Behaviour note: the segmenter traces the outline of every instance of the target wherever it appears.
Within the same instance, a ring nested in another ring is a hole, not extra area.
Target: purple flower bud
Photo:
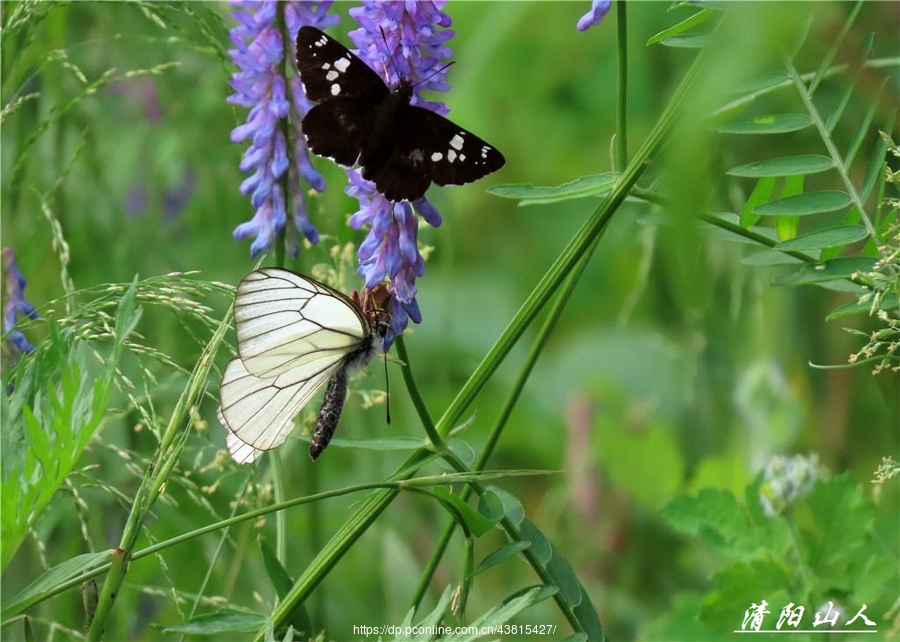
[[[13,250],[9,247],[4,247],[2,251],[3,263],[3,271],[5,275],[6,295],[4,303],[3,320],[3,330],[7,335],[6,339],[16,352],[23,353],[34,351],[34,347],[16,326],[20,317],[34,319],[39,316],[35,307],[25,299],[24,292],[26,281],[17,265]]]
[[[611,0],[592,0],[591,10],[582,16],[578,21],[576,27],[580,31],[585,31],[591,27],[601,22],[611,8]]]
[[[235,228],[234,237],[240,239],[255,235],[251,248],[252,257],[271,249],[287,223],[285,199],[289,198],[291,210],[291,225],[287,235],[294,255],[299,251],[298,231],[311,242],[317,242],[319,234],[308,218],[301,179],[318,192],[325,189],[325,180],[311,165],[308,151],[299,127],[300,120],[310,107],[296,74],[287,80],[283,75],[283,68],[293,69],[292,59],[293,43],[301,25],[311,25],[322,28],[335,24],[340,17],[327,14],[332,0],[314,0],[279,2],[275,0],[247,1],[234,0],[232,16],[238,24],[229,31],[229,38],[234,47],[228,52],[239,71],[234,73],[230,84],[235,93],[228,97],[228,103],[251,109],[246,121],[231,132],[231,140],[236,143],[251,142],[241,161],[240,170],[254,173],[241,183],[240,193],[251,196],[251,204],[257,212],[251,220]],[[283,12],[284,21],[277,20],[279,11]]]

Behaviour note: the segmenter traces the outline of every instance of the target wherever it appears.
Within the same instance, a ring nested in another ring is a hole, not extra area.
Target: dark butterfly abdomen
[[[382,167],[388,163],[394,151],[394,144],[396,140],[404,135],[404,129],[409,123],[405,117],[409,109],[410,92],[408,84],[403,83],[400,87],[386,96],[377,107],[374,124],[367,137],[363,141],[361,153],[359,157],[359,163],[364,169],[364,178],[370,178],[365,171],[367,167],[373,168]]]
[[[318,458],[331,441],[340,418],[347,394],[347,367],[342,365],[329,381],[326,390],[322,405],[319,412],[315,429],[312,435],[309,450],[310,457],[314,460]]]

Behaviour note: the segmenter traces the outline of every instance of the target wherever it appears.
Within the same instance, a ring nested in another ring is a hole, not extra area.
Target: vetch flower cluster
[[[791,457],[774,456],[767,465],[763,474],[763,482],[760,488],[760,500],[764,513],[769,516],[780,515],[790,508],[800,499],[808,494],[817,480],[823,478],[824,470],[819,463],[817,454],[806,457],[799,455]]]
[[[24,292],[26,281],[18,267],[13,250],[9,247],[3,247],[2,252],[6,289],[3,317],[3,330],[7,335],[7,340],[18,353],[24,353],[33,351],[34,347],[16,326],[20,317],[34,319],[38,317],[37,309],[25,299]]]
[[[287,223],[287,199],[290,205],[291,221],[288,231],[293,253],[299,250],[298,231],[312,243],[318,242],[318,232],[308,218],[305,198],[300,179],[317,191],[325,190],[325,179],[311,166],[308,150],[300,130],[300,122],[311,106],[304,94],[299,78],[295,73],[287,80],[287,71],[293,68],[292,57],[293,43],[300,26],[307,25],[324,28],[338,22],[338,15],[327,15],[332,0],[279,2],[275,0],[249,1],[233,0],[233,16],[239,24],[228,33],[235,48],[228,51],[238,69],[230,80],[234,92],[227,102],[251,109],[246,122],[232,130],[231,140],[236,143],[251,141],[240,165],[242,171],[253,172],[240,186],[241,193],[249,196],[256,213],[251,220],[240,225],[234,231],[234,238],[239,239],[256,236],[250,248],[252,257],[271,248]]]
[[[361,26],[348,34],[358,48],[357,55],[393,87],[403,78],[413,86],[412,104],[446,115],[449,110],[443,103],[426,101],[419,95],[424,90],[449,91],[445,70],[452,51],[446,44],[453,36],[450,17],[442,11],[445,1],[440,0],[380,2],[369,0],[349,13]],[[385,350],[405,328],[409,319],[419,324],[421,315],[416,299],[416,278],[424,274],[424,262],[418,248],[418,213],[433,227],[441,225],[441,216],[434,206],[424,197],[412,203],[387,201],[356,169],[348,169],[348,185],[345,193],[359,200],[359,209],[350,219],[351,226],[357,229],[370,225],[368,236],[358,249],[359,273],[365,277],[366,287],[370,289],[386,280],[390,281],[392,324],[384,343]]]

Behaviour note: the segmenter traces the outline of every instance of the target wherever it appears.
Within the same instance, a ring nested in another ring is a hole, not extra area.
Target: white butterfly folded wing
[[[220,387],[219,420],[228,431],[227,444],[232,457],[240,463],[252,462],[264,451],[280,446],[293,429],[295,417],[340,366],[347,355],[357,349],[369,335],[367,323],[353,302],[341,293],[289,271],[272,268],[251,272],[239,285],[234,305],[239,356],[228,363]]]
[[[218,411],[219,422],[228,430],[227,446],[234,460],[240,463],[252,462],[264,451],[280,446],[294,428],[294,419],[302,408],[331,376],[340,363],[340,358],[321,360],[274,378],[265,379],[249,374],[240,358],[234,358],[227,365],[220,388],[221,405]]]
[[[239,286],[234,306],[240,358],[249,374],[268,379],[320,361],[339,360],[360,343],[367,334],[366,323],[351,301],[341,294],[286,270],[265,269],[253,272],[244,279]]]

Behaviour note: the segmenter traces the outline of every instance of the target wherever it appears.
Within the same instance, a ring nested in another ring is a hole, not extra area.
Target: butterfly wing
[[[229,427],[220,408],[217,412],[219,422],[227,430],[226,441],[226,445],[230,455],[235,462],[239,464],[253,463],[264,451],[257,449],[250,445],[240,440],[234,432]]]
[[[286,270],[268,268],[252,272],[239,284],[234,306],[239,356],[228,363],[221,382],[219,420],[228,431],[228,447],[234,459],[242,463],[255,460],[261,452],[281,445],[293,428],[294,418],[325,382],[354,355],[371,342],[371,330],[358,305],[344,295],[318,282]]]
[[[376,113],[370,102],[364,98],[335,98],[313,106],[303,118],[301,128],[305,136],[308,147],[315,153],[347,167],[354,165],[359,157],[366,137],[374,126]]]
[[[326,101],[338,98],[366,98],[375,106],[389,94],[389,89],[385,83],[372,69],[340,43],[318,29],[310,26],[304,26],[299,29],[296,41],[296,61],[307,98],[314,101]]]
[[[318,282],[286,270],[274,268],[252,271],[238,286],[234,307],[238,342],[239,356],[249,374],[265,379],[271,379],[299,368],[307,368],[314,372],[321,371],[338,362],[369,339],[371,332],[369,325],[356,304],[345,295]]]
[[[314,27],[304,26],[298,32],[296,43],[296,60],[304,90],[309,99],[320,103],[312,108],[303,118],[302,127],[308,146],[313,152],[346,166],[353,166],[359,156],[365,139],[374,126],[378,106],[390,93],[386,84],[375,72],[340,43]]]
[[[363,177],[373,181],[380,192],[390,200],[415,200],[423,196],[431,181],[439,185],[458,185],[475,181],[501,168],[506,163],[503,155],[495,148],[477,136],[432,111],[414,106],[409,106],[404,115],[406,124],[398,134],[392,155],[383,164],[363,168]]]
[[[302,368],[268,379],[257,377],[249,373],[240,358],[230,360],[224,373],[220,390],[221,405],[218,411],[219,422],[228,430],[227,444],[232,457],[239,463],[253,462],[264,451],[281,445],[293,429],[295,416],[302,408],[341,365],[339,360],[318,369]]]

